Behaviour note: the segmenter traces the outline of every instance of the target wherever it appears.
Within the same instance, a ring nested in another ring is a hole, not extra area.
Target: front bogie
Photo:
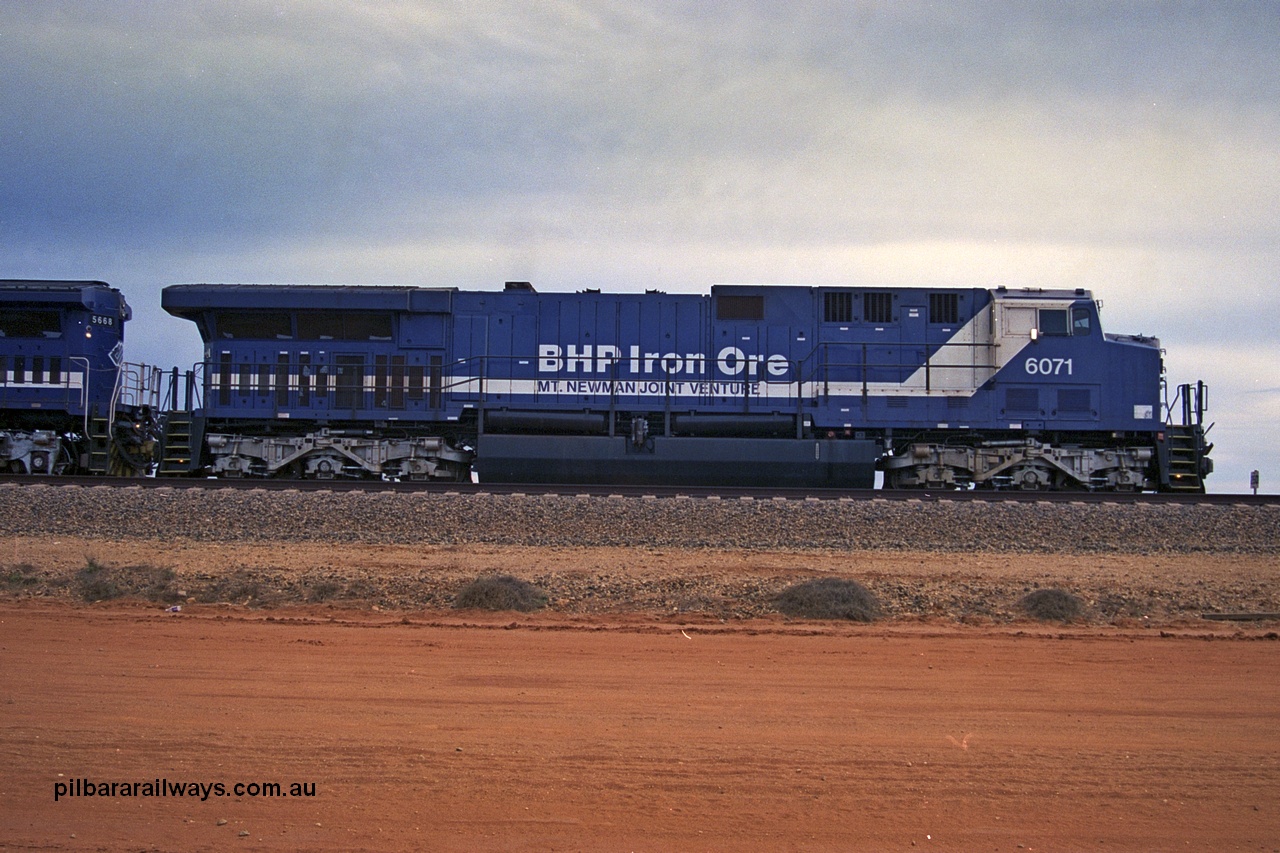
[[[1028,436],[989,439],[973,435],[956,435],[947,440],[922,440],[901,444],[879,462],[887,488],[978,489],[1036,491],[1143,491],[1157,488],[1154,448],[1140,441],[1094,446],[1078,442],[1055,443]]]

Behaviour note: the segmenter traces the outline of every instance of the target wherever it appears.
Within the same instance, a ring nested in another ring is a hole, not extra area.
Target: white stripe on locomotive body
[[[64,380],[55,383],[47,382],[34,382],[34,372],[29,370],[23,371],[20,378],[14,378],[18,376],[14,371],[10,370],[0,373],[0,379],[5,385],[15,389],[50,390],[68,389],[81,390],[84,386],[84,372],[67,372],[63,374]],[[47,375],[49,370],[45,370],[42,375]]]
[[[711,397],[740,397],[747,393],[754,399],[796,400],[796,383],[753,381],[735,380],[728,379],[714,381],[670,379],[613,380],[593,379],[482,379],[472,376],[452,376],[451,394],[475,394],[521,396],[552,395],[610,395],[643,398],[686,397],[700,399]],[[818,383],[805,382],[803,395],[811,394]]]

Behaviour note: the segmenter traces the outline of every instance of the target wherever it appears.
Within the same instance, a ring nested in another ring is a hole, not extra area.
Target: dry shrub
[[[527,612],[539,609],[545,606],[547,599],[542,590],[532,584],[509,575],[497,575],[479,578],[466,585],[457,595],[454,606],[459,609],[477,609],[494,611],[513,610]]]
[[[776,609],[788,616],[813,619],[839,619],[862,622],[871,622],[879,618],[882,612],[880,603],[874,595],[861,584],[853,580],[836,578],[821,578],[807,581],[789,587],[781,592],[774,600]]]
[[[85,566],[75,575],[75,586],[82,599],[89,602],[117,598],[124,594],[122,588],[113,577],[113,573],[109,568],[90,559]]]
[[[262,578],[256,573],[239,567],[232,574],[206,579],[209,581],[193,592],[193,596],[203,603],[229,602],[234,603],[249,603],[260,600],[264,590]]]
[[[0,588],[10,592],[16,592],[28,589],[37,585],[40,581],[38,568],[30,564],[24,563],[0,570]]]
[[[383,594],[378,585],[364,578],[357,578],[345,581],[339,578],[306,579],[294,596],[300,595],[309,603],[320,603],[336,601],[380,600]]]
[[[306,591],[306,599],[311,602],[324,602],[339,596],[343,591],[342,584],[332,580],[319,580],[308,585]]]
[[[1068,622],[1080,617],[1084,609],[1082,600],[1073,594],[1059,588],[1046,588],[1036,590],[1022,597],[1016,604],[1017,609],[1034,619],[1040,621]]]
[[[175,588],[176,575],[171,568],[146,565],[114,567],[99,563],[91,557],[76,575],[73,582],[77,592],[83,600],[89,602],[114,599],[128,596],[169,603],[177,601],[181,598]]]

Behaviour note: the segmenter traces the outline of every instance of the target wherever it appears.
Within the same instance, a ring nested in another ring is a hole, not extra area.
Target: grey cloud
[[[1049,231],[1186,234],[1185,207],[1217,203],[1196,188],[1263,172],[1276,154],[1273,113],[1239,116],[1218,157],[1204,154],[1205,135],[1221,130],[1221,115],[1200,104],[1186,113],[1146,106],[1172,60],[1190,51],[1174,22],[1131,11],[1100,28],[1079,10],[1050,19],[1012,7],[820,3],[785,9],[745,5],[712,16],[704,5],[650,7],[627,4],[476,5],[315,3],[280,7],[242,3],[186,6],[144,5],[116,15],[110,7],[52,6],[6,28],[18,56],[14,92],[3,105],[5,208],[25,214],[0,220],[9,233],[47,229],[175,239],[396,232],[441,235],[485,219],[485,210],[518,198],[546,221],[615,219],[665,240],[674,231],[710,239],[879,239],[945,233],[1040,239]],[[1205,42],[1232,34],[1211,13],[1195,23]],[[1239,186],[1249,201],[1274,187],[1274,179]],[[1251,91],[1246,70],[1229,90],[1233,101]],[[1254,51],[1246,48],[1234,68],[1254,68]]]

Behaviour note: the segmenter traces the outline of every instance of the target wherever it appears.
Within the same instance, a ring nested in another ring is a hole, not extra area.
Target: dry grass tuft
[[[9,592],[21,592],[29,590],[37,586],[40,582],[39,572],[36,567],[28,563],[24,563],[0,569],[0,589]]]
[[[1033,619],[1040,621],[1070,622],[1080,617],[1084,610],[1083,600],[1073,594],[1059,588],[1046,588],[1036,590],[1022,597],[1015,605],[1017,609]]]
[[[125,597],[136,597],[159,602],[171,603],[181,600],[176,585],[176,575],[171,568],[146,565],[115,567],[100,563],[90,557],[84,566],[73,578],[73,587],[82,600],[89,602],[115,599]]]

